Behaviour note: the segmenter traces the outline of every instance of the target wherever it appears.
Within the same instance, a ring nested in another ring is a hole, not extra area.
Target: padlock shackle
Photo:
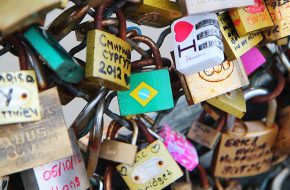
[[[164,67],[163,66],[161,55],[159,49],[157,45],[153,40],[146,36],[142,35],[137,35],[139,36],[135,36],[131,39],[135,42],[140,42],[146,44],[152,51],[154,62],[155,66],[156,64],[156,69],[160,69]],[[134,67],[133,65],[136,64],[138,65],[139,64],[138,61],[135,61],[131,63],[131,66]]]
[[[108,140],[115,140],[115,137],[117,133],[122,127],[119,123],[113,120],[112,120],[109,125],[106,136],[107,141]]]
[[[156,140],[153,136],[149,131],[146,126],[142,121],[141,119],[137,117],[136,122],[140,131],[142,132],[145,137],[147,142],[150,143],[152,143]]]
[[[104,177],[104,190],[110,190],[114,189],[112,187],[112,181],[113,175],[116,165],[112,163],[109,163],[106,168],[105,170]]]
[[[95,29],[102,30],[103,30],[103,26],[102,22],[105,11],[105,10],[113,4],[113,1],[110,0],[106,2],[99,6],[96,10],[95,20],[94,21]],[[119,37],[124,40],[126,40],[126,21],[125,16],[123,12],[120,8],[118,8],[113,12],[115,12],[119,22]]]
[[[270,93],[266,95],[259,96],[252,99],[251,101],[255,103],[259,103],[268,102],[276,98],[281,94],[284,89],[285,85],[285,79],[283,75],[279,69],[278,69],[274,64],[272,68],[273,74],[277,79],[278,81],[278,83],[275,89]]]
[[[197,170],[198,169],[201,182],[203,189],[209,189],[210,187],[207,175],[207,173],[203,166],[199,163],[197,166]]]
[[[24,45],[21,42],[18,38],[13,35],[10,35],[6,37],[5,40],[6,41],[12,44],[16,52],[19,59],[20,70],[27,70],[29,69],[27,60],[27,56]]]

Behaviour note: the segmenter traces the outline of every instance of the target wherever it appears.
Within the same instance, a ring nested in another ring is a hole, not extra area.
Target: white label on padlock
[[[7,190],[8,186],[9,178],[9,176],[3,176],[1,177],[0,178],[0,190]]]
[[[59,160],[34,168],[34,171],[38,185],[40,190],[88,190],[90,185],[88,180],[84,163],[82,160],[81,154],[74,136],[71,134],[72,130],[69,130],[71,139],[73,146],[73,156],[72,156]]]
[[[176,67],[177,70],[182,73],[188,75],[210,68],[222,63],[224,59],[224,49],[222,41],[222,35],[219,28],[218,19],[216,14],[202,14],[200,15],[188,16],[177,20],[172,24],[171,29],[173,34],[174,48]]]

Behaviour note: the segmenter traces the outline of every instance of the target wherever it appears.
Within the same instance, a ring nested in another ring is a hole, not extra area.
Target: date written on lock
[[[131,47],[127,42],[122,40],[114,35],[100,30],[92,30],[88,32],[88,49],[94,49],[94,51],[87,51],[87,61],[93,64],[87,64],[86,69],[86,77],[91,81],[97,81],[101,86],[103,81],[110,81],[113,85],[114,83],[121,84],[117,87],[111,87],[118,90],[129,90],[130,79],[131,67]],[[91,53],[95,51],[97,53]],[[100,78],[105,80],[99,80]]]
[[[20,122],[24,122],[37,121],[41,119],[41,116],[39,102],[37,84],[36,77],[34,71],[22,71],[18,72],[12,72],[0,73],[0,124],[4,124]]]

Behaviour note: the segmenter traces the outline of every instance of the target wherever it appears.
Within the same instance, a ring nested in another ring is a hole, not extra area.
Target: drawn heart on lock
[[[264,12],[265,8],[263,1],[264,0],[255,0],[255,5],[249,6],[245,8],[244,8],[246,12],[253,14],[256,14]]]
[[[181,21],[177,23],[176,23],[174,27],[175,36],[175,40],[178,42],[183,42],[190,34],[194,27],[192,24],[185,21]]]
[[[129,86],[130,81],[130,77],[128,77],[128,76],[125,72],[124,74],[124,78],[127,86],[128,84]]]

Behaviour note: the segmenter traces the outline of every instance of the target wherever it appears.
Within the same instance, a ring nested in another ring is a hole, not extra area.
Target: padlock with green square
[[[168,69],[162,69],[156,70],[146,72],[136,73],[131,75],[130,87],[130,91],[118,91],[118,98],[121,116],[124,116],[137,114],[158,111],[164,110],[168,109],[173,108],[174,105]]]

